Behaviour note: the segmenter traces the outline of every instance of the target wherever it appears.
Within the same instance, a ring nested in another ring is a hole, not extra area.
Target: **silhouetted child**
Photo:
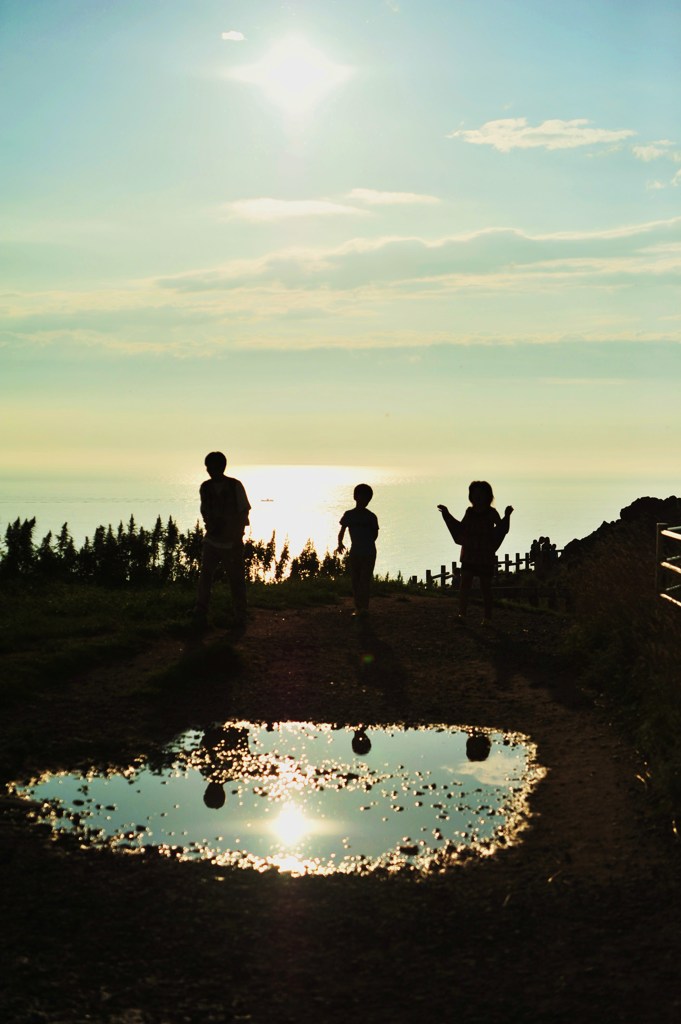
[[[364,614],[368,611],[370,590],[376,558],[376,540],[379,530],[377,517],[367,507],[373,496],[373,489],[368,484],[358,484],[354,489],[353,496],[356,503],[355,508],[345,512],[340,521],[341,529],[339,533],[337,551],[341,554],[345,549],[344,541],[345,530],[349,530],[351,541],[349,556],[349,563],[355,607],[358,614]]]
[[[210,452],[204,460],[210,479],[200,485],[200,511],[206,527],[202,553],[201,566],[194,619],[198,626],[205,624],[214,575],[219,566],[223,566],[229,582],[237,624],[244,624],[246,617],[246,589],[243,540],[243,534],[248,523],[250,506],[243,484],[239,480],[224,475],[227,459],[222,452]]]
[[[217,782],[210,781],[207,786],[203,796],[203,801],[206,807],[210,809],[219,810],[224,806],[226,798],[224,789],[224,785]]]
[[[483,761],[487,759],[491,750],[491,740],[487,734],[477,732],[473,732],[468,735],[466,743],[466,756],[469,761]]]
[[[366,733],[366,727],[361,726],[354,731],[353,737],[351,743],[352,749],[354,753],[360,756],[366,755],[371,749],[371,742]]]
[[[496,566],[496,552],[508,532],[513,507],[507,505],[503,519],[493,506],[494,497],[491,485],[485,481],[473,481],[469,487],[470,506],[466,511],[461,521],[455,519],[444,505],[437,505],[454,541],[461,545],[461,573],[459,619],[465,620],[473,579],[478,576],[483,598],[484,615],[483,624],[489,624],[492,613],[492,579]]]

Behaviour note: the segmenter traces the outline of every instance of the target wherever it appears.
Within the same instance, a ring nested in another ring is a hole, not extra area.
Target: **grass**
[[[0,680],[0,703],[10,703],[46,686],[57,685],[74,674],[143,649],[150,640],[179,627],[185,621],[193,599],[193,590],[182,585],[160,588],[114,590],[75,582],[22,581],[5,587],[0,598],[0,656],[4,665]]]
[[[35,579],[16,581],[5,586],[0,597],[0,704],[6,705],[47,687],[56,686],[75,674],[143,650],[150,642],[165,635],[184,635],[189,628],[195,595],[195,584],[175,583],[161,586],[113,588],[73,581],[61,582]],[[277,584],[252,583],[249,587],[250,606],[273,609],[300,608],[336,603],[351,594],[349,578],[335,580],[320,576],[302,580],[289,579]],[[232,608],[227,586],[218,582],[214,589],[210,618],[218,625],[229,625],[232,620]],[[375,596],[404,586],[398,581],[376,581]]]

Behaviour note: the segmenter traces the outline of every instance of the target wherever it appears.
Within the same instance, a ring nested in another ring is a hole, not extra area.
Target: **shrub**
[[[653,792],[663,808],[674,815],[681,813],[681,756],[678,739],[681,728],[681,610],[660,598],[655,590],[655,530],[646,522],[624,522],[616,530],[597,540],[588,554],[569,569],[568,576],[575,607],[575,644],[583,659],[585,682],[608,696],[611,706],[619,711],[622,720],[648,762]]]

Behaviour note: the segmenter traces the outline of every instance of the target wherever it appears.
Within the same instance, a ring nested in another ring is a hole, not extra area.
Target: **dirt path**
[[[465,1022],[668,1022],[679,1020],[678,854],[648,814],[641,764],[599,707],[577,689],[559,649],[562,623],[552,616],[500,609],[493,629],[456,627],[450,602],[438,598],[395,596],[375,600],[369,625],[358,627],[346,605],[279,613],[255,609],[247,633],[232,646],[216,633],[195,644],[169,639],[130,663],[92,673],[58,696],[17,711],[2,729],[4,773],[125,760],[184,729],[234,717],[271,721],[308,720],[368,725],[400,722],[482,726],[529,735],[548,774],[531,797],[531,823],[520,844],[481,863],[471,858],[436,877],[300,879],[74,849],[25,823],[23,809],[5,804],[0,849],[3,877],[3,955],[11,969],[0,1007],[3,1021],[133,1024],[246,1021],[393,1022],[454,1019]],[[138,683],[179,662],[185,678],[140,700]]]

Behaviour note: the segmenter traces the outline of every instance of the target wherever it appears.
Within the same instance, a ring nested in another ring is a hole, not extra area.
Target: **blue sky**
[[[465,455],[481,471],[543,472],[557,460],[566,472],[649,474],[665,464],[679,435],[681,204],[681,9],[676,2],[491,2],[350,0],[271,3],[266,0],[4,0],[0,5],[1,122],[8,156],[0,168],[0,330],[2,470],[98,466],[146,468],[222,447],[234,462],[447,465]]]

